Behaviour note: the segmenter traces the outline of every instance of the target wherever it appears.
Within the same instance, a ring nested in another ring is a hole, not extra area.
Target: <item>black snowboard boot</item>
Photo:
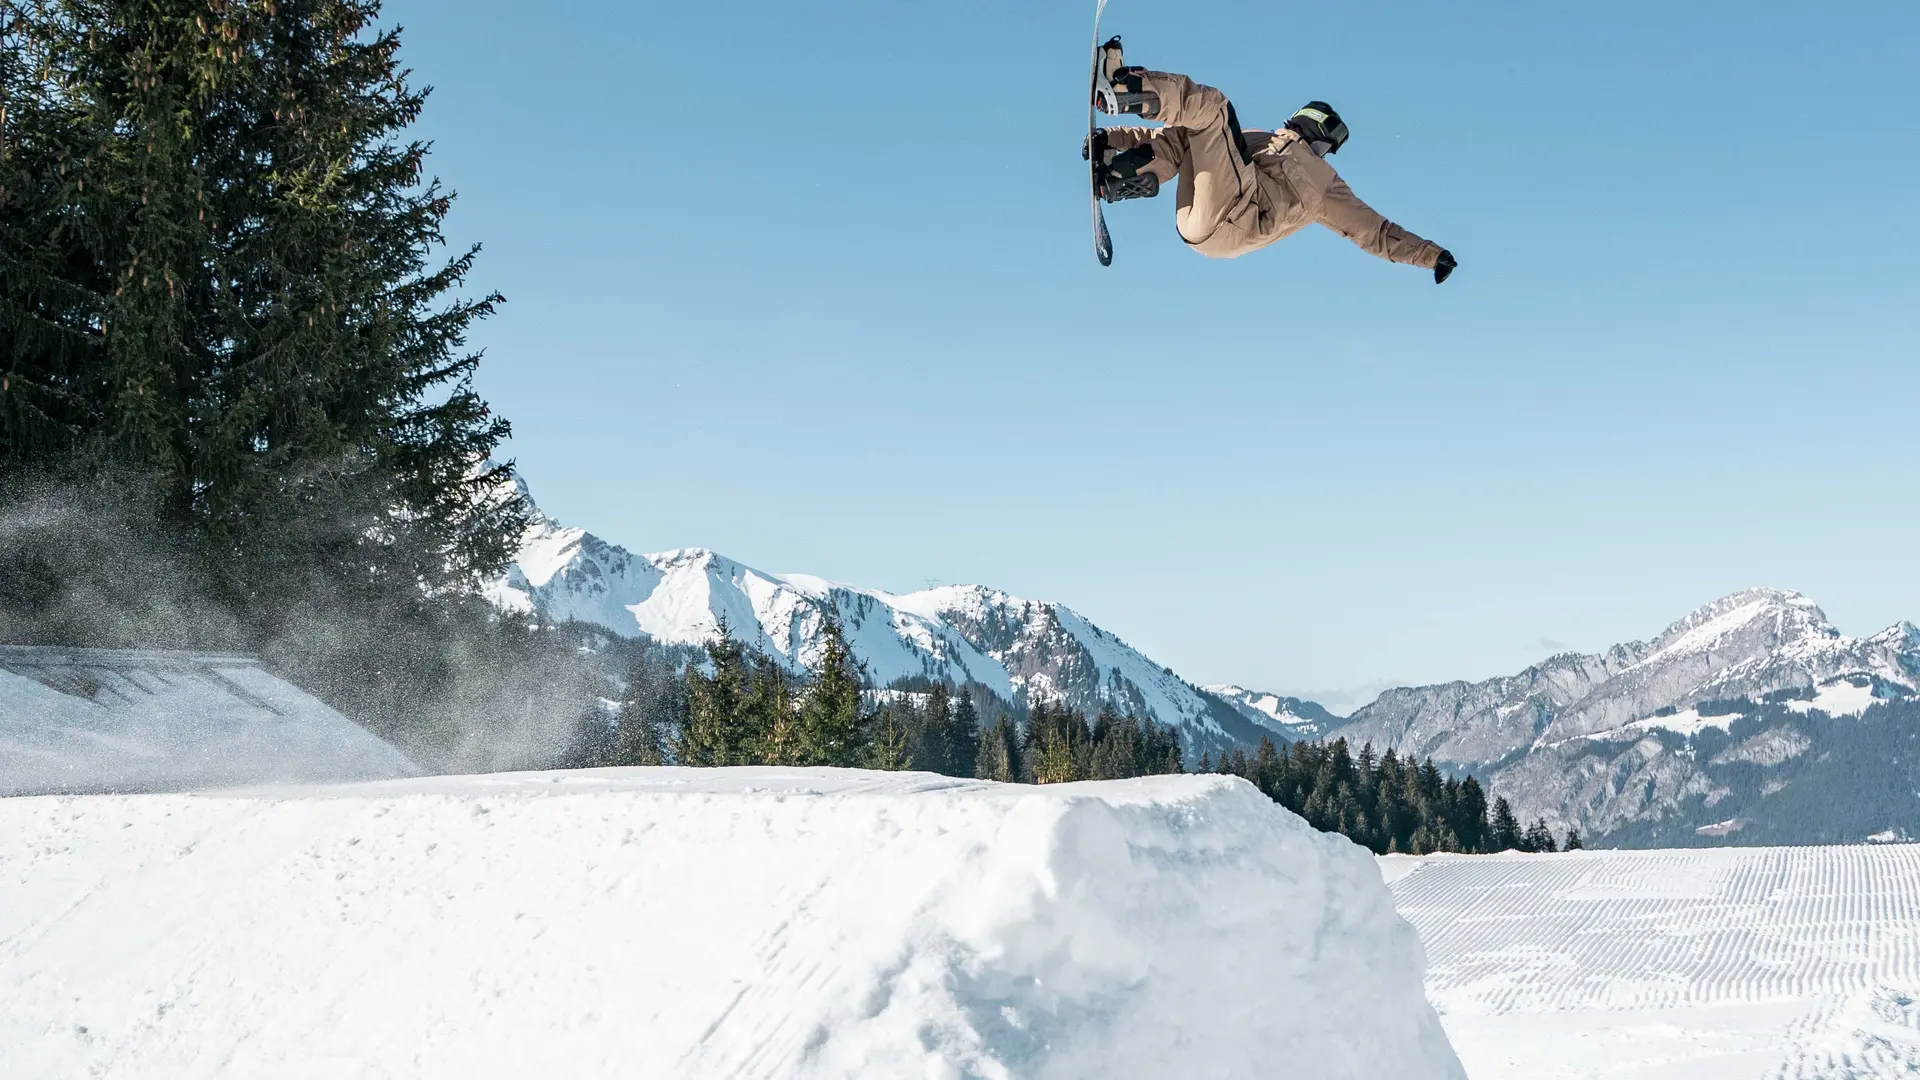
[[[1157,113],[1159,103],[1158,94],[1144,89],[1143,80],[1144,68],[1125,66],[1121,40],[1117,34],[1100,47],[1100,57],[1095,76],[1095,104],[1101,111],[1111,114],[1134,114],[1151,120]]]
[[[1154,158],[1154,151],[1150,143],[1124,151],[1116,151],[1111,148],[1106,129],[1100,129],[1083,144],[1083,159],[1096,160],[1101,164],[1097,172],[1099,196],[1108,203],[1138,198],[1149,198],[1158,195],[1159,179],[1151,173],[1143,171]]]

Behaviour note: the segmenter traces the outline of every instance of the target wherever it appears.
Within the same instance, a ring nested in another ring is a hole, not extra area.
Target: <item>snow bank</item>
[[[0,1075],[436,1077],[1261,1077],[1423,1080],[1464,1076],[1421,989],[1419,945],[1362,849],[1312,830],[1237,779],[1208,776],[1027,788],[926,776],[813,770],[624,770],[435,779],[219,796],[64,797],[0,800]]]
[[[177,791],[281,782],[337,782],[414,776],[421,771],[404,755],[309,694],[261,669],[251,658],[177,652],[103,650],[0,646],[0,796],[56,793]]]

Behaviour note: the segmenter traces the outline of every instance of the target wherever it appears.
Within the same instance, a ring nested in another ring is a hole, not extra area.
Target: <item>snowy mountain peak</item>
[[[1703,606],[1674,624],[1651,643],[1653,652],[1642,663],[1653,663],[1677,654],[1717,649],[1732,641],[1741,647],[1784,645],[1804,640],[1823,640],[1841,637],[1816,603],[1799,592],[1760,588],[1746,589]]]
[[[1014,706],[1041,700],[1062,702],[1091,713],[1107,706],[1177,727],[1194,755],[1257,741],[1267,725],[1191,685],[1064,605],[1026,600],[980,585],[952,585],[899,596],[807,575],[766,573],[699,547],[640,556],[542,516],[526,536],[517,563],[487,591],[500,608],[593,625],[628,638],[643,636],[668,645],[704,645],[726,626],[728,633],[797,673],[817,662],[829,618],[839,623],[852,652],[878,688],[922,678],[978,688]]]
[[[655,553],[649,556],[649,560],[660,566],[706,566],[715,562],[725,562],[709,549],[696,547],[690,547]],[[737,567],[728,566],[729,571]]]
[[[1728,760],[1777,764],[1813,752],[1806,736],[1792,731],[1756,736],[1715,758],[1695,761],[1683,741],[1711,727],[1731,735],[1736,720],[1762,711],[1759,702],[1834,717],[1859,717],[1880,702],[1920,698],[1920,630],[1905,622],[1866,640],[1842,635],[1811,599],[1790,590],[1750,589],[1709,603],[1677,622],[1652,641],[1621,644],[1601,655],[1556,658],[1519,674],[1472,684],[1460,683],[1389,691],[1331,734],[1478,769],[1520,809],[1601,831],[1656,819],[1693,799],[1715,797],[1705,769]]]
[[[1903,621],[1869,639],[1871,644],[1882,647],[1905,651],[1920,653],[1920,627],[1911,622]]]
[[[1496,763],[1528,748],[1662,724],[1663,717],[1703,702],[1761,696],[1781,690],[1813,687],[1842,676],[1863,676],[1910,688],[1920,686],[1920,637],[1899,626],[1867,641],[1843,636],[1813,601],[1800,593],[1774,589],[1748,589],[1706,604],[1675,623],[1651,642],[1622,644],[1598,656],[1559,656],[1517,675],[1473,684],[1458,683],[1391,691],[1354,715],[1350,735],[1464,764]]]

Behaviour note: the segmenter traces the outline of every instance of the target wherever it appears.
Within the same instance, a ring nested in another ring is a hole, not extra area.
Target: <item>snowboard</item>
[[[1096,95],[1104,97],[1110,110],[1118,112],[1111,85],[1103,86],[1100,76],[1101,47],[1100,22],[1107,0],[1097,0],[1093,37],[1090,88],[1087,103],[1087,139],[1093,234],[1096,257],[1102,266],[1110,266],[1113,253],[1111,237],[1105,220],[1100,189],[1102,163],[1092,151],[1092,142],[1096,127],[1094,100]]]

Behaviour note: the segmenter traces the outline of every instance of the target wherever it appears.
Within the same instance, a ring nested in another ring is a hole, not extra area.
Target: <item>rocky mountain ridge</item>
[[[1660,834],[1666,843],[1688,838],[1682,826],[1724,830],[1699,837],[1732,836],[1741,818],[1717,818],[1721,802],[1745,792],[1752,816],[1770,813],[1768,798],[1793,782],[1786,776],[1827,752],[1827,741],[1859,738],[1859,730],[1831,727],[1835,718],[1859,718],[1877,706],[1920,701],[1920,630],[1904,622],[1865,639],[1841,634],[1812,600],[1796,592],[1752,588],[1704,605],[1649,641],[1622,644],[1597,654],[1562,654],[1506,678],[1390,690],[1329,734],[1474,771],[1526,818],[1542,815],[1559,828],[1575,824],[1591,836]],[[1898,748],[1906,734],[1898,725],[1886,728],[1888,768],[1904,769]],[[1816,770],[1820,783],[1840,785],[1836,775]],[[1830,797],[1846,804],[1854,794],[1837,788]],[[1920,796],[1914,796],[1913,817],[1920,823]]]
[[[641,555],[543,517],[537,519],[509,573],[487,588],[495,604],[505,610],[535,612],[554,621],[577,621],[627,638],[644,637],[669,645],[702,645],[724,630],[798,673],[816,662],[826,621],[835,619],[875,688],[928,680],[972,687],[1019,708],[1032,701],[1063,702],[1091,713],[1107,706],[1172,725],[1186,737],[1191,758],[1255,742],[1270,728],[1219,698],[1199,689],[1063,604],[1027,600],[983,586],[957,585],[904,594],[865,589],[806,575],[766,573],[706,549],[691,548]]]
[[[1064,702],[1090,712],[1109,706],[1175,726],[1186,738],[1190,762],[1270,737],[1282,741],[1342,737],[1476,774],[1526,818],[1544,817],[1559,830],[1573,825],[1600,842],[1706,842],[1764,835],[1782,843],[1836,837],[1829,825],[1884,821],[1872,834],[1920,835],[1920,794],[1906,802],[1862,795],[1849,776],[1889,790],[1920,790],[1920,752],[1907,755],[1908,715],[1920,716],[1920,629],[1906,621],[1864,639],[1841,634],[1811,599],[1790,591],[1751,588],[1704,605],[1646,641],[1624,643],[1596,653],[1555,655],[1512,676],[1393,689],[1344,719],[1310,701],[1230,684],[1196,687],[1068,607],[967,584],[896,595],[799,574],[770,574],[698,547],[641,555],[540,517],[507,575],[489,586],[496,605],[671,645],[699,646],[724,630],[797,673],[815,662],[826,620],[836,619],[875,688],[916,686],[931,681],[970,687],[1017,709],[1037,700]]]
[[[1223,700],[1249,719],[1283,738],[1294,741],[1316,739],[1346,722],[1345,718],[1336,715],[1317,703],[1299,698],[1262,691],[1250,690],[1235,684],[1214,684],[1201,687],[1207,692]]]

